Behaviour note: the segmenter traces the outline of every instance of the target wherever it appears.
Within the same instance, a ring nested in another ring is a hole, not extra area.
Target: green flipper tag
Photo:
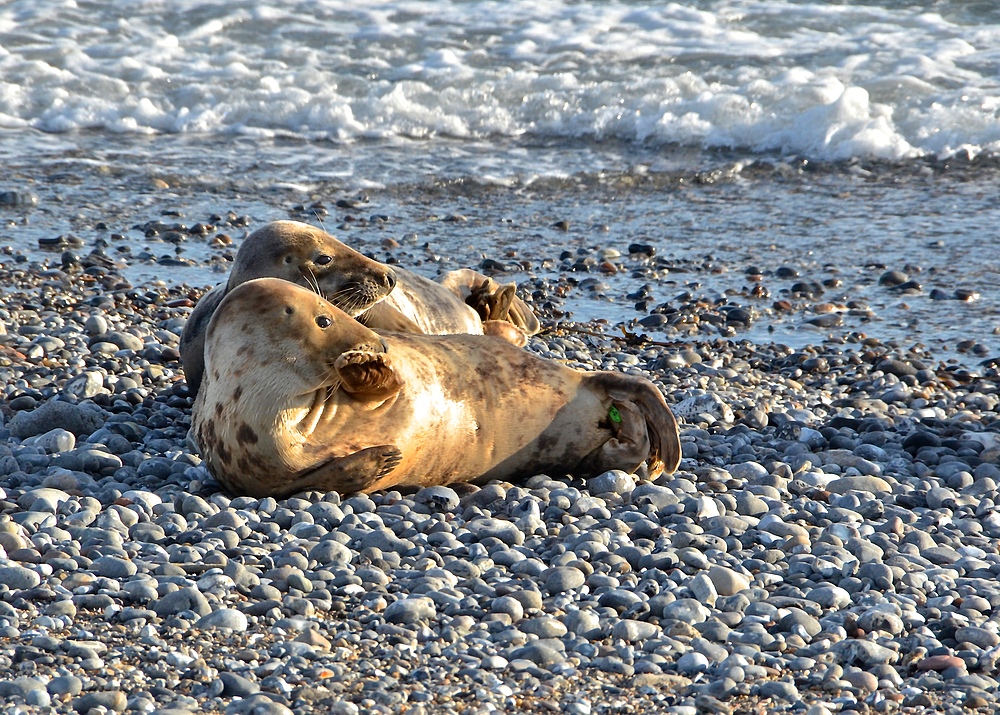
[[[615,406],[611,406],[608,413],[610,420],[615,423],[619,425],[622,421],[622,417],[619,411]]]

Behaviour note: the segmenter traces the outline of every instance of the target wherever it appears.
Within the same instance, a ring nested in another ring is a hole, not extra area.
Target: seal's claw
[[[299,475],[282,493],[289,494],[309,489],[328,490],[335,490],[343,494],[356,492],[369,491],[381,480],[398,467],[402,460],[402,452],[394,445],[377,445],[348,455],[332,458],[312,469]]]
[[[382,468],[379,472],[379,478],[387,476],[398,467],[402,460],[402,452],[394,446],[388,445],[383,448],[382,458],[383,462]]]

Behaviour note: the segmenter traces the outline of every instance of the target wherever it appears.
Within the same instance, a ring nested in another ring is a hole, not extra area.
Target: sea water
[[[861,298],[875,309],[876,320],[853,326],[884,338],[951,346],[968,337],[999,351],[1000,291],[996,285],[997,155],[1000,151],[1000,7],[990,2],[821,2],[725,0],[679,3],[565,1],[365,2],[153,1],[121,3],[21,0],[0,6],[0,189],[17,193],[0,211],[6,223],[0,243],[38,259],[38,240],[72,232],[88,245],[115,231],[155,258],[171,253],[195,264],[187,268],[149,261],[128,261],[132,279],[214,283],[212,250],[196,241],[173,247],[148,238],[135,228],[168,212],[195,222],[223,209],[249,214],[252,224],[286,216],[319,200],[331,207],[323,221],[346,241],[385,258],[384,238],[392,238],[427,273],[514,253],[538,276],[563,250],[625,249],[633,240],[656,244],[659,254],[687,262],[710,257],[719,270],[663,283],[656,297],[667,300],[674,289],[722,293],[745,269],[793,266],[805,279],[839,276],[843,286],[830,300]],[[566,304],[577,317],[624,321],[637,317],[625,294],[635,287],[626,270],[603,295],[577,291]],[[880,270],[909,268],[925,289],[906,297],[878,287]],[[824,336],[776,319],[767,333],[749,331],[749,337],[805,343]],[[334,201],[360,197],[365,229],[348,226]],[[979,301],[931,300],[934,288],[978,290]],[[788,286],[773,282],[775,298]]]

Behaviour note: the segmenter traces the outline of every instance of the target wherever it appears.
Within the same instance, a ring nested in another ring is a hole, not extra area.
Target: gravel
[[[6,279],[0,371],[4,377],[0,456],[0,694],[9,712],[482,713],[501,711],[587,713],[700,712],[958,712],[963,708],[995,709],[1000,648],[1000,514],[1000,422],[996,415],[999,375],[990,363],[975,370],[867,337],[802,349],[694,336],[683,342],[652,342],[601,334],[601,325],[555,327],[532,340],[529,350],[588,369],[609,368],[650,377],[679,409],[684,458],[677,473],[654,480],[613,471],[585,481],[560,474],[538,475],[521,482],[353,495],[306,493],[278,501],[225,494],[186,443],[191,405],[175,350],[192,291],[154,282],[136,291],[115,276],[23,269]]]

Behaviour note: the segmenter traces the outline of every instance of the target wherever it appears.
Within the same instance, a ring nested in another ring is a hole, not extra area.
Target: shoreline
[[[474,713],[516,709],[531,712],[753,712],[757,708],[823,712],[905,712],[993,706],[997,685],[999,574],[997,371],[986,366],[976,375],[871,339],[857,347],[790,348],[714,338],[630,346],[600,337],[601,324],[533,339],[530,350],[583,368],[634,370],[654,380],[680,415],[684,460],[678,473],[650,483],[609,475],[585,482],[555,475],[509,484],[344,498],[330,494],[284,500],[235,498],[220,491],[184,443],[190,408],[176,359],[176,338],[192,297],[187,289],[145,286],[115,291],[116,275],[35,274],[7,265],[0,372],[5,378],[0,514],[0,624],[4,698],[28,711],[155,710],[283,713],[310,707],[338,712]]]

